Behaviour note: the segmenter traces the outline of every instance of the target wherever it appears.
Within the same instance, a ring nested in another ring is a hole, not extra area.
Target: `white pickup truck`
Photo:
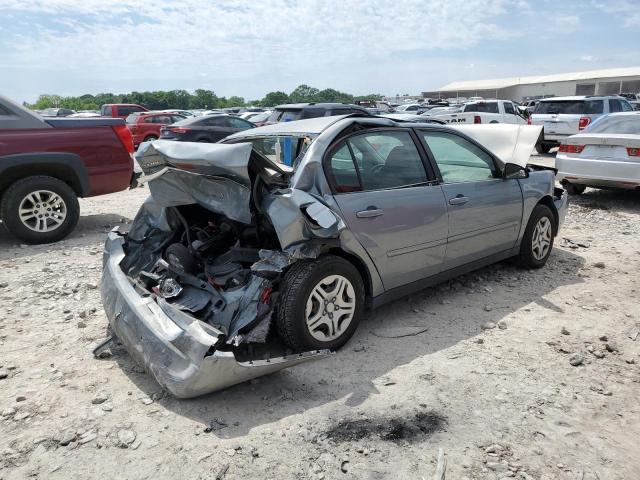
[[[526,124],[527,120],[522,116],[518,108],[513,102],[505,100],[480,100],[466,103],[460,112],[456,113],[440,112],[430,115],[439,120],[449,123],[474,124],[488,124],[495,123],[518,124]],[[425,115],[429,115],[428,111]]]

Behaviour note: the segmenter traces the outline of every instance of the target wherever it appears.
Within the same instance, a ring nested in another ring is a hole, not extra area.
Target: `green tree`
[[[276,106],[281,104],[285,104],[291,102],[287,94],[281,91],[276,91],[267,93],[260,103],[261,107],[271,107]]]
[[[289,94],[289,101],[292,103],[299,103],[312,102],[314,98],[319,92],[318,88],[311,87],[305,84],[300,85]]]

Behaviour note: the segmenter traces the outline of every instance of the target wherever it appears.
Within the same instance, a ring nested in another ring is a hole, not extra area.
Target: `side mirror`
[[[526,168],[520,165],[513,163],[508,163],[504,166],[503,175],[503,179],[521,179],[528,178],[529,174]]]

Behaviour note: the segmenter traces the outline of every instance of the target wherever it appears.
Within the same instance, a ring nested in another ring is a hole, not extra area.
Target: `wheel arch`
[[[373,294],[373,289],[371,275],[365,263],[360,258],[355,255],[345,251],[340,248],[335,247],[327,250],[327,253],[343,258],[354,266],[359,273],[363,282],[365,293],[365,297],[371,298]]]
[[[90,189],[89,177],[84,163],[80,157],[74,154],[66,153],[45,153],[41,154],[22,154],[0,157],[0,196],[12,184],[16,181],[27,177],[44,175],[56,178],[66,183],[79,197],[86,196]]]
[[[544,205],[548,207],[552,212],[554,216],[554,237],[557,236],[559,224],[559,215],[555,205],[553,199],[550,195],[546,195],[538,201],[536,205]]]

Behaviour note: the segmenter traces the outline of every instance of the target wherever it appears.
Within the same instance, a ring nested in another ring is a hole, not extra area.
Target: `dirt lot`
[[[0,228],[0,479],[36,478],[67,479],[97,478],[282,479],[433,479],[438,448],[446,454],[448,479],[640,479],[640,301],[640,195],[591,190],[573,199],[567,219],[546,269],[524,272],[507,261],[395,302],[367,315],[351,343],[330,359],[307,364],[194,400],[182,401],[169,397],[119,348],[107,359],[92,359],[91,347],[104,336],[106,322],[99,295],[102,244],[105,232],[115,225],[129,223],[147,192],[142,189],[82,201],[82,218],[76,232],[63,243],[34,247],[20,245]]]

